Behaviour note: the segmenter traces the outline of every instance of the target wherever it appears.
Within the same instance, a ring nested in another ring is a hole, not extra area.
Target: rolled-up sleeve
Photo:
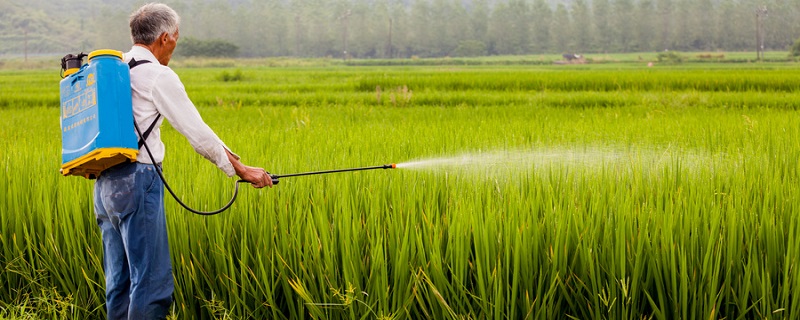
[[[185,88],[176,73],[170,69],[165,68],[163,73],[158,76],[153,91],[153,99],[158,112],[162,114],[177,131],[187,138],[189,142],[196,152],[212,162],[230,177],[236,174],[234,169],[227,155],[226,150],[231,151],[203,120],[198,111],[187,95]]]

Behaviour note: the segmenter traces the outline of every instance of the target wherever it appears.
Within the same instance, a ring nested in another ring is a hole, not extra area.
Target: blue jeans
[[[104,267],[106,282],[106,306],[109,319],[164,319],[168,313],[171,304],[174,287],[166,226],[163,197],[163,185],[155,170],[155,165],[138,163],[125,163],[105,170],[95,182],[94,203],[96,218],[101,231],[104,249]]]

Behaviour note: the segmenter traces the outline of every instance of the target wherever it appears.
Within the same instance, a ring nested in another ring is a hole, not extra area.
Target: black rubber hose
[[[228,203],[219,209],[212,211],[202,211],[196,210],[190,207],[183,202],[181,200],[173,191],[169,185],[164,177],[160,167],[156,163],[147,143],[143,140],[143,144],[146,150],[151,161],[155,167],[158,174],[163,184],[168,191],[177,202],[183,207],[187,210],[193,213],[206,216],[215,215],[220,213],[228,209],[234,202],[238,194],[239,188],[239,183],[243,183],[248,181],[242,180],[236,181],[234,193],[232,197]],[[142,136],[141,131],[134,120],[134,125],[136,130],[140,137]]]

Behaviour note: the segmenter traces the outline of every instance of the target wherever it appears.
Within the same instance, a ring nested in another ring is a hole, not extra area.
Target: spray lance
[[[244,180],[236,180],[234,194],[228,203],[219,209],[212,211],[200,211],[190,207],[180,200],[180,198],[174,193],[164,177],[160,167],[159,166],[155,166],[156,171],[165,187],[175,200],[183,207],[190,212],[200,215],[215,215],[228,209],[234,202],[238,194],[239,184],[249,182]],[[269,174],[274,186],[279,183],[281,178],[295,177],[299,176],[316,175],[343,172],[362,171],[366,170],[385,169],[392,169],[396,168],[396,164],[389,164],[377,166],[342,169],[317,171],[277,175],[278,174]],[[148,146],[145,142],[143,145],[147,151],[151,159],[152,163],[156,163]],[[137,132],[140,136],[142,135],[141,131],[136,123],[133,124]]]
[[[302,176],[335,173],[342,172],[361,171],[365,170],[384,169],[392,169],[396,168],[396,164],[388,164],[384,165],[376,166],[342,169],[332,170],[318,171],[308,172],[289,174],[278,175],[270,174],[272,181],[273,185],[279,184],[279,178],[290,177]]]
[[[297,173],[277,175],[275,174],[269,174],[273,185],[277,185],[280,181],[280,178],[325,174],[342,172],[346,172],[381,169],[392,169],[396,168],[396,164],[387,164],[385,165],[342,169],[319,171]],[[250,183],[245,180],[237,180],[235,186],[234,194],[228,203],[224,206],[217,210],[211,211],[201,211],[191,208],[179,199],[169,186],[164,178],[160,168],[156,165],[156,170],[160,177],[165,187],[177,202],[187,210],[198,215],[214,215],[222,212],[228,209],[233,203],[238,195],[239,183]]]

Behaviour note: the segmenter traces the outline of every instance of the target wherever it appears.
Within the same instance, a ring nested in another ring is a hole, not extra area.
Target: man
[[[153,3],[142,6],[130,16],[131,35],[134,45],[125,55],[125,61],[135,60],[141,63],[131,69],[131,80],[134,120],[143,132],[153,124],[153,128],[145,141],[156,163],[152,163],[146,149],[141,146],[136,163],[122,164],[108,169],[101,174],[95,183],[94,197],[97,222],[101,230],[104,248],[104,268],[106,280],[106,305],[109,319],[164,319],[168,313],[174,288],[165,219],[163,185],[155,170],[164,158],[164,146],[160,138],[160,125],[165,117],[178,132],[185,136],[196,151],[215,164],[229,176],[237,175],[257,188],[272,186],[272,181],[264,169],[244,165],[203,121],[197,110],[188,97],[178,75],[168,66],[179,37],[179,17],[174,10],[164,4]]]

